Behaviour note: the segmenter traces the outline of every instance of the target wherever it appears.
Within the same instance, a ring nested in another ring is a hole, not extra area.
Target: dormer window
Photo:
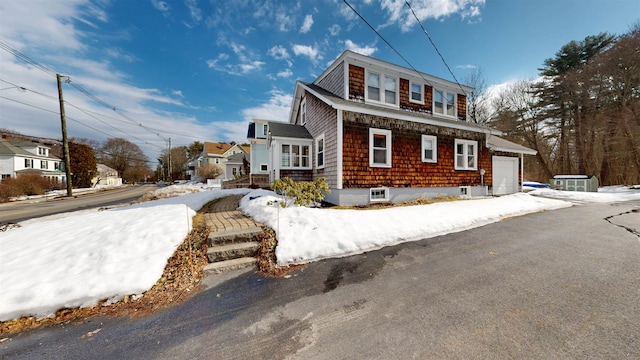
[[[397,78],[390,76],[378,73],[368,70],[366,80],[366,99],[369,101],[392,105],[397,105],[398,101],[397,99],[398,89],[397,91],[398,83]]]
[[[267,138],[266,137],[268,133],[268,124],[262,124],[262,130],[261,137]]]
[[[456,94],[440,90],[434,89],[433,96],[433,109],[434,113],[439,114],[450,116],[456,116],[456,109],[455,104]]]
[[[410,102],[418,103],[420,104],[424,104],[424,92],[423,90],[424,88],[422,84],[416,83],[411,82],[410,89]]]

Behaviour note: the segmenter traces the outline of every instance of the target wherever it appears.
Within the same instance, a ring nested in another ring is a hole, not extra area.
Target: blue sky
[[[245,141],[247,125],[252,118],[286,120],[296,80],[313,81],[343,50],[348,49],[404,66],[404,61],[390,48],[341,0],[294,1],[274,0],[66,0],[0,0],[0,41],[7,46],[0,47],[0,127],[36,136],[61,138],[55,76],[15,57],[8,49],[13,49],[49,70],[70,77],[71,84],[63,84],[69,136],[90,138],[101,141],[109,137],[123,137],[139,145],[153,160],[171,139],[172,146],[187,145],[194,141]],[[481,69],[488,85],[498,85],[536,76],[545,59],[550,58],[566,43],[603,32],[617,35],[627,32],[640,18],[640,0],[449,0],[425,1],[411,0],[410,4],[458,80],[463,81],[472,69]],[[350,4],[418,70],[447,79],[453,78],[403,1],[348,0]],[[78,91],[72,84],[78,85],[103,103]]]

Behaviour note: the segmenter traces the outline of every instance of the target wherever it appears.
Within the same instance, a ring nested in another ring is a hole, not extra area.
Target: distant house
[[[537,153],[533,150],[498,137],[501,132],[467,121],[467,95],[473,88],[346,50],[312,83],[297,81],[288,122],[255,120],[249,125],[248,140],[251,145],[252,161],[251,173],[268,171],[270,181],[287,176],[299,180],[310,180],[325,176],[332,191],[324,199],[332,204],[349,205],[386,201],[406,201],[421,197],[433,197],[439,195],[501,195],[520,191],[523,169],[523,155]]]
[[[101,185],[105,185],[118,186],[122,185],[122,178],[119,176],[117,171],[103,164],[97,164],[97,174],[92,180],[92,186]]]
[[[14,140],[4,137],[0,141],[0,173],[1,179],[14,178],[23,173],[35,173],[51,180],[63,183],[66,181],[66,177],[62,160],[50,154],[51,148],[47,145],[32,141]]]
[[[237,154],[242,154],[248,157],[250,156],[247,150],[240,145],[235,143],[221,143],[205,142],[201,156],[198,160],[200,166],[207,164],[211,164],[219,167],[222,173],[217,179],[224,180],[234,179],[233,166],[227,168],[227,163],[230,157]],[[234,158],[233,161],[237,164],[237,159]],[[236,172],[240,168],[236,165]]]

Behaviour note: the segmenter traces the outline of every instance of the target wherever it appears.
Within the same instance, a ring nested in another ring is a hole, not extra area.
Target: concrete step
[[[221,231],[217,231],[210,233],[207,239],[207,243],[209,247],[234,243],[251,242],[255,241],[255,236],[262,232],[262,228],[258,227],[251,227],[251,228],[235,230]]]
[[[245,242],[241,243],[234,243],[223,245],[210,247],[207,252],[207,257],[209,262],[212,263],[237,258],[254,256],[259,246],[259,242]]]
[[[255,266],[257,259],[253,257],[242,257],[244,258],[239,258],[217,262],[209,264],[204,267],[203,271],[205,275],[218,274],[223,273],[227,271],[239,269],[248,267]]]

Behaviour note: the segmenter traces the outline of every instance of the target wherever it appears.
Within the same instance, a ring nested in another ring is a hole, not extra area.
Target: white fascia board
[[[307,143],[312,144],[314,139],[301,138],[283,137],[276,136],[272,136],[273,141],[277,141],[282,144],[289,142]]]
[[[498,151],[514,153],[532,155],[536,155],[537,153],[537,151],[533,150],[520,150],[505,148],[495,147],[491,147],[492,150]]]

